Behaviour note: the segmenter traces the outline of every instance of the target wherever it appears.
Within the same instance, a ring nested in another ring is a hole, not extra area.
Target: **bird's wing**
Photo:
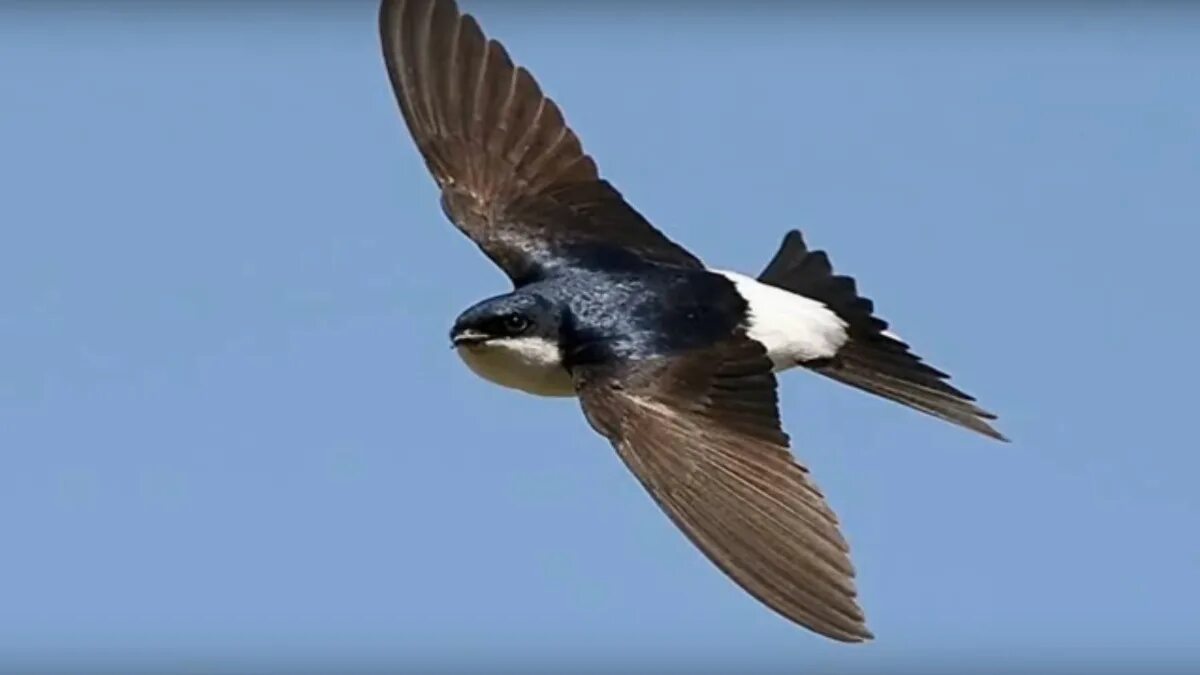
[[[454,0],[382,0],[379,20],[383,53],[391,84],[409,129],[431,173],[442,190],[442,205],[449,218],[519,285],[549,267],[571,260],[574,251],[587,244],[607,245],[658,263],[701,268],[701,261],[663,235],[625,201],[611,184],[600,178],[594,160],[586,154],[555,103],[545,95],[527,70],[514,64],[500,43],[485,36],[474,18],[459,11]]]
[[[856,600],[855,575],[837,518],[804,467],[794,461],[779,421],[776,382],[763,346],[742,336],[712,347],[673,358],[577,369],[575,378],[583,409],[592,426],[611,441],[623,461],[675,524],[713,562],[745,590],[781,615],[822,635],[841,641],[858,642],[872,638]]]

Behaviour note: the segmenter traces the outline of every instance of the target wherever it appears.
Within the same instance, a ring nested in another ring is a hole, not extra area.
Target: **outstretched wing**
[[[585,413],[592,426],[611,441],[621,458],[674,523],[713,562],[745,590],[781,615],[818,633],[837,640],[857,643],[872,638],[858,604],[848,546],[839,529],[837,518],[804,468],[794,461],[779,421],[775,378],[762,345],[742,337],[680,357],[623,366],[598,366],[576,372],[576,383]]]
[[[460,13],[454,0],[383,0],[379,18],[383,53],[389,77],[405,121],[431,173],[442,190],[442,205],[449,218],[519,285],[549,268],[572,261],[588,243],[630,252],[651,261],[678,266],[701,267],[700,261],[654,228],[608,182],[600,178],[594,160],[583,151],[576,135],[565,123],[558,106],[544,94],[526,68],[515,66],[500,43],[487,39],[472,16]]]

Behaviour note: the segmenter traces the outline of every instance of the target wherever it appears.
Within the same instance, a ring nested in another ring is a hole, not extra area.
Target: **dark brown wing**
[[[775,379],[762,346],[744,338],[681,357],[641,363],[615,370],[598,367],[576,373],[576,381],[585,414],[594,428],[611,440],[619,455],[669,517],[705,555],[745,590],[783,616],[829,638],[855,643],[872,638],[856,600],[853,566],[836,517],[804,468],[794,461],[779,422]]]
[[[599,173],[554,102],[544,95],[528,70],[514,65],[502,45],[485,37],[473,16],[461,14],[453,0],[383,0],[380,13],[381,40],[388,73],[406,123],[431,173],[443,191],[442,202],[448,217],[518,284],[541,270],[571,259],[571,249],[580,244],[611,244],[654,262],[698,268],[702,263],[651,226]]]

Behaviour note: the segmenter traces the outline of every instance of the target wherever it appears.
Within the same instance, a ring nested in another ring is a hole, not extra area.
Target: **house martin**
[[[590,425],[609,441],[652,498],[699,550],[746,592],[789,620],[836,641],[861,642],[872,638],[859,605],[848,547],[837,518],[805,468],[794,459],[779,418],[776,373],[799,367],[1002,441],[976,400],[950,384],[948,375],[923,362],[891,331],[850,277],[835,273],[825,252],[809,249],[799,231],[788,232],[774,257],[757,277],[713,269],[651,225],[598,170],[554,101],[545,95],[533,77],[452,0],[382,0],[379,20],[384,63],[405,123],[440,191],[444,214],[512,279],[513,291],[475,303],[458,317],[449,333],[452,345],[470,370],[494,383],[540,396],[576,396]]]

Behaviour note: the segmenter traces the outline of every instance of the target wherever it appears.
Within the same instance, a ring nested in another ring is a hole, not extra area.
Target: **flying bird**
[[[699,550],[746,592],[789,620],[836,641],[859,642],[873,638],[858,602],[849,550],[838,520],[805,467],[794,459],[779,417],[776,373],[800,367],[996,439],[1005,439],[988,421],[995,419],[891,332],[851,277],[836,274],[825,252],[809,249],[799,231],[788,231],[775,255],[757,277],[713,269],[650,224],[599,171],[558,108],[529,73],[452,0],[382,0],[379,19],[384,64],[404,121],[440,191],[443,213],[510,278],[514,290],[480,302],[460,313],[449,334],[452,345],[471,371],[497,384],[541,396],[578,398],[588,423],[605,438],[663,511]]]

